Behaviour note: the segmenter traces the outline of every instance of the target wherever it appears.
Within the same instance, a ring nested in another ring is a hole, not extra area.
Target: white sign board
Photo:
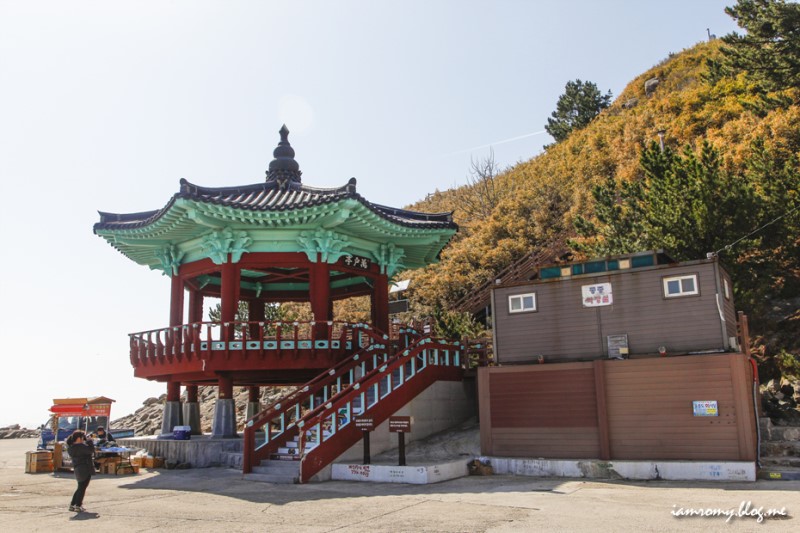
[[[610,283],[597,283],[599,284],[587,285],[582,285],[582,301],[584,307],[595,307],[612,305],[613,301],[612,288]]]
[[[718,405],[718,401],[693,401],[693,416],[719,416]]]

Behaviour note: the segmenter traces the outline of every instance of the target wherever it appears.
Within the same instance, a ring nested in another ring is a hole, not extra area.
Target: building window
[[[528,293],[526,294],[513,295],[509,296],[509,313],[519,313],[536,311],[536,293]]]
[[[696,274],[691,275],[677,276],[663,278],[664,295],[666,298],[679,297],[699,294],[699,291]]]
[[[725,278],[723,278],[724,291],[724,295],[726,299],[730,300],[730,290],[728,280]]]

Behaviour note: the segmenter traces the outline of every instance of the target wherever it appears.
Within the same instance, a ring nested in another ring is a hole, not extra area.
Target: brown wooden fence
[[[711,355],[551,364],[480,368],[478,379],[482,454],[495,456],[621,460],[721,460],[752,461],[756,459],[756,434],[752,393],[753,372],[749,358],[742,354]],[[693,416],[693,401],[717,401],[719,416]]]

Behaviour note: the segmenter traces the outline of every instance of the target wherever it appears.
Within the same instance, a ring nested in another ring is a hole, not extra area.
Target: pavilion
[[[125,214],[101,213],[93,231],[128,258],[171,277],[169,326],[130,334],[130,358],[135,376],[165,383],[167,395],[161,433],[171,433],[173,426],[187,424],[200,433],[198,385],[218,386],[218,395],[212,428],[212,437],[233,437],[238,434],[232,387],[249,386],[248,419],[259,410],[259,386],[305,383],[363,347],[365,338],[386,339],[389,326],[388,295],[390,278],[401,269],[421,268],[437,260],[439,253],[458,229],[449,213],[427,214],[370,203],[357,192],[355,177],[339,188],[325,189],[303,185],[296,155],[288,140],[289,131],[284,125],[264,182],[249,185],[217,188],[202,187],[181,179],[179,191],[159,210]],[[371,324],[352,324],[335,321],[333,302],[357,296],[371,297]],[[267,306],[284,302],[309,302],[313,319],[307,322],[265,321]],[[214,323],[203,318],[204,298],[220,298],[221,320]],[[236,321],[240,302],[248,306],[248,322]],[[180,405],[180,386],[186,387],[187,403]],[[184,316],[184,300],[188,292],[188,316]]]

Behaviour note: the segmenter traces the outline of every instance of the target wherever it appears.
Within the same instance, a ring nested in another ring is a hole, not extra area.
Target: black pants
[[[82,506],[83,501],[86,490],[90,482],[91,478],[84,481],[78,481],[78,485],[72,499],[71,506]]]

